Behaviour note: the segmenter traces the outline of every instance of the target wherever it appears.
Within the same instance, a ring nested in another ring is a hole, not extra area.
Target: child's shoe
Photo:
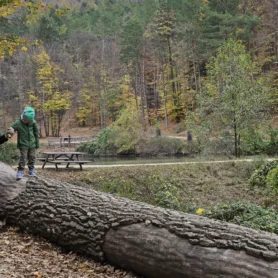
[[[29,175],[32,176],[36,176],[35,170],[33,169],[29,169]]]
[[[22,170],[18,170],[16,177],[17,179],[18,180],[23,178],[23,171]]]

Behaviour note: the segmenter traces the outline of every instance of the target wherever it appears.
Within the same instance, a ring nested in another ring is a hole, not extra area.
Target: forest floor
[[[27,233],[19,232],[17,227],[5,227],[0,228],[0,278],[85,278],[112,278],[135,277],[122,270],[116,269],[110,265],[102,265],[91,259],[80,256],[73,253],[65,253],[58,247],[37,236],[30,235]]]

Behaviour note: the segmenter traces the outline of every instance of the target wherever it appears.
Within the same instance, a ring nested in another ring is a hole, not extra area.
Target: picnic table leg
[[[42,169],[44,169],[46,162],[46,160],[45,160],[42,166]]]
[[[69,161],[74,161],[74,154],[73,154],[69,157]],[[67,163],[66,168],[68,168],[70,164],[70,163]],[[78,158],[78,157],[77,157]],[[78,160],[78,159],[77,159]]]
[[[48,160],[49,155],[47,155],[44,162],[42,166],[42,168],[43,170]]]
[[[79,163],[80,169],[80,170],[84,169],[82,167],[82,163]]]
[[[58,167],[57,163],[55,163],[56,171],[58,171]]]

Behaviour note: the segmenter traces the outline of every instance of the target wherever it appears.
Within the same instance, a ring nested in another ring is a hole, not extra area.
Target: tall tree
[[[58,73],[61,69],[57,66],[51,61],[49,56],[43,48],[40,53],[34,56],[34,62],[37,68],[37,77],[38,85],[36,91],[29,91],[29,96],[31,104],[36,109],[38,113],[38,117],[43,121],[46,136],[50,136],[50,127],[51,129],[51,136],[59,136],[60,132],[62,119],[65,112],[70,108],[71,104],[71,93],[66,90],[61,90],[59,77]]]
[[[176,22],[175,15],[168,6],[166,1],[158,11],[154,19],[154,29],[156,33],[160,39],[160,43],[165,46],[165,54],[168,59],[169,73],[169,81],[171,85],[172,96],[174,109],[173,110],[175,115],[175,119],[178,123],[180,121],[180,117],[179,113],[181,109],[180,97],[180,93],[178,89],[175,78],[176,78],[175,66],[175,62],[173,56],[173,46],[172,39]]]
[[[139,19],[135,17],[131,17],[124,25],[121,33],[121,50],[120,54],[121,56],[121,60],[127,64],[127,68],[131,77],[133,78],[133,85],[134,95],[136,102],[137,108],[138,110],[139,105],[137,101],[137,97],[140,96],[141,102],[141,115],[144,120],[145,117],[144,92],[143,88],[144,84],[144,80],[142,80],[142,69],[143,47],[143,39],[144,27]]]
[[[230,39],[223,45],[219,49],[216,57],[211,58],[208,65],[209,75],[209,89],[210,97],[209,108],[213,112],[208,117],[212,124],[214,130],[232,129],[234,140],[234,153],[236,157],[240,156],[240,151],[241,135],[250,128],[255,127],[265,119],[269,108],[269,89],[264,78],[260,76],[261,71],[257,64],[252,62],[251,55],[245,51],[244,45],[239,43],[234,40]]]

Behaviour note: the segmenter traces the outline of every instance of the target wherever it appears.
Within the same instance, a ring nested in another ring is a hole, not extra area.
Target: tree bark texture
[[[11,166],[5,164],[0,162],[0,218],[4,216],[7,201],[17,197],[20,193],[24,192],[26,187],[26,180],[23,180],[15,182],[15,172],[12,168]]]
[[[106,261],[115,265],[134,271],[147,277],[172,278],[178,277],[187,278],[278,278],[278,236],[276,235],[198,216],[160,208],[84,188],[48,179],[30,178],[25,184],[15,181],[15,171],[0,162],[1,175],[0,180],[0,206],[2,213],[5,213],[7,223],[17,225],[50,240],[67,249],[91,256],[100,261]]]

